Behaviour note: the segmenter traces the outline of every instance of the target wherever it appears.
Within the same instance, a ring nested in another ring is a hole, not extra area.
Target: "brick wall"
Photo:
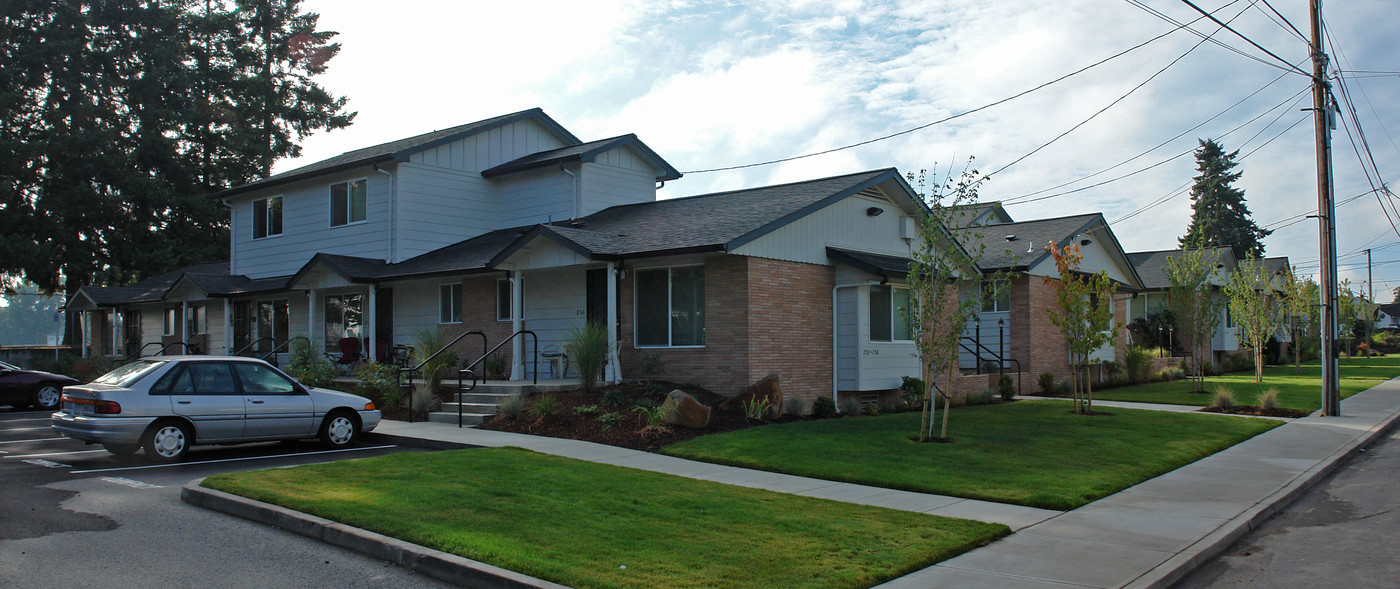
[[[1018,346],[1026,353],[1015,357],[1020,361],[1024,371],[1037,375],[1044,372],[1052,372],[1058,381],[1070,379],[1070,371],[1068,363],[1068,346],[1059,328],[1049,321],[1049,312],[1058,312],[1054,286],[1045,282],[1041,276],[1023,276],[1013,281],[1012,313],[1015,318],[1018,302],[1025,306],[1024,323],[1013,323],[1012,346],[1014,351]],[[1023,282],[1020,292],[1024,293],[1019,302],[1015,295],[1019,292],[1014,285]]]
[[[749,297],[748,333],[749,381],[754,382],[769,374],[778,374],[785,398],[795,396],[802,399],[804,410],[817,397],[830,396],[832,388],[832,355],[833,325],[832,290],[835,284],[834,268],[829,266],[753,258],[748,258]]]
[[[496,294],[498,275],[462,279],[462,323],[458,325],[444,325],[440,327],[451,339],[466,331],[481,331],[487,334],[487,349],[498,344],[512,333],[512,323],[496,321]],[[482,353],[481,338],[471,335],[454,345],[453,349],[461,359],[478,360]],[[509,363],[512,346],[508,345],[500,350]],[[485,372],[479,367],[474,371],[480,376],[485,377]]]

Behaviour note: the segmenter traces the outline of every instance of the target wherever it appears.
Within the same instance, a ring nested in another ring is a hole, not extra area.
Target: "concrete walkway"
[[[1311,416],[1297,419],[1226,450],[1070,512],[1060,512],[1011,505],[879,488],[710,464],[593,443],[467,428],[446,424],[385,421],[371,434],[406,443],[453,444],[488,447],[516,446],[544,453],[736,485],[882,507],[1006,524],[1017,532],[999,541],[880,586],[888,588],[966,587],[970,588],[1165,587],[1226,548],[1339,466],[1346,458],[1382,435],[1400,416],[1400,378],[1344,400],[1341,417]],[[1184,411],[1195,408],[1104,402],[1104,406]]]

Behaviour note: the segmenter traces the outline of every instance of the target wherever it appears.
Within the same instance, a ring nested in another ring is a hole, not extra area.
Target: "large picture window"
[[[339,351],[339,341],[344,338],[362,338],[363,321],[362,308],[363,295],[357,294],[329,296],[325,298],[325,344],[327,350]]]
[[[880,285],[870,287],[869,308],[870,326],[869,341],[876,342],[912,341],[910,322],[910,291],[906,288]]]
[[[636,272],[636,345],[646,347],[695,346],[705,346],[705,291],[703,266],[682,267],[650,270],[640,270]]]
[[[274,236],[281,235],[283,226],[282,217],[282,197],[274,197],[254,200],[252,204],[253,208],[253,239],[259,239]]]
[[[447,324],[462,323],[462,284],[458,283],[440,284],[440,323]]]
[[[366,221],[367,180],[360,179],[352,181],[334,184],[331,187],[331,226],[340,226]]]

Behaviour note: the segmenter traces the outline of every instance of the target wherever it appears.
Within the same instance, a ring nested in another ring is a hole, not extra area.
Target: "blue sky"
[[[404,0],[390,5],[346,0],[311,0],[305,4],[345,46],[321,82],[360,112],[353,127],[307,138],[303,158],[281,162],[279,171],[368,145],[537,106],[585,140],[634,133],[682,172],[739,165],[817,152],[895,133],[989,104],[1078,69],[1177,28],[1127,0],[862,2],[850,1],[749,2],[645,1],[470,3]],[[1225,30],[1212,37],[1255,59],[1207,42],[1183,29],[1121,57],[1015,100],[890,140],[781,164],[710,173],[691,173],[664,186],[662,197],[681,196],[886,167],[908,171],[961,167],[971,155],[982,173],[1000,169],[1083,122],[1079,128],[993,176],[982,192],[983,201],[1049,196],[1166,162],[1100,187],[1007,207],[1018,220],[1102,211],[1129,251],[1172,248],[1187,226],[1190,200],[1182,193],[1142,212],[1144,206],[1174,193],[1195,174],[1190,152],[1198,138],[1219,138],[1228,150],[1241,149],[1241,181],[1256,222],[1269,225],[1316,208],[1313,136],[1307,80]],[[1393,0],[1348,0],[1323,6],[1336,60],[1344,70],[1400,71]],[[1383,178],[1400,173],[1400,75],[1355,74],[1347,82]],[[1260,1],[1207,0],[1197,3],[1264,47],[1308,71],[1307,46]],[[1339,253],[1372,247],[1376,261],[1400,260],[1400,242],[1372,195],[1339,208]],[[1317,225],[1309,219],[1280,229],[1265,241],[1268,255],[1287,255],[1307,273],[1316,271]],[[1338,200],[1371,190],[1342,127],[1337,128],[1335,161]],[[1269,0],[1282,15],[1306,34],[1308,20],[1306,0]],[[1141,4],[1180,21],[1200,16],[1182,1],[1142,0]],[[1376,265],[1378,300],[1400,282],[1400,263]],[[1365,281],[1364,256],[1343,257],[1343,277]],[[1161,144],[1158,149],[1111,171],[1084,179]],[[1218,28],[1202,20],[1192,27],[1208,35]]]

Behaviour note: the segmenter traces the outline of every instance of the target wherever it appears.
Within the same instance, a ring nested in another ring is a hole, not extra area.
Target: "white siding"
[[[522,120],[411,155],[410,162],[417,164],[467,172],[478,172],[538,152],[565,147],[564,141],[549,130],[532,120]]]
[[[560,348],[567,342],[573,329],[582,326],[586,320],[586,305],[585,298],[586,270],[582,267],[567,268],[524,272],[524,290],[523,329],[535,332],[539,339],[539,348],[542,354],[549,346]],[[533,351],[532,341],[527,338],[522,340],[526,363],[527,376],[533,376],[531,358]],[[548,368],[541,362],[540,368],[547,376]]]
[[[496,181],[497,191],[496,201],[498,228],[506,228],[572,219],[574,191],[573,178],[552,167],[546,169],[514,174]]]
[[[920,373],[914,342],[873,342],[869,341],[870,329],[869,300],[870,287],[858,287],[857,292],[857,339],[858,343],[857,360],[858,364],[857,391],[867,391],[897,389],[902,383],[901,377],[908,376],[918,377]]]
[[[859,196],[844,199],[810,214],[738,248],[735,254],[816,264],[829,264],[825,249],[828,246],[880,254],[907,257],[911,254],[909,242],[899,237],[899,225],[903,212],[890,202]],[[870,206],[885,209],[883,214],[872,217],[865,213]]]
[[[393,343],[401,343],[411,345],[417,334],[424,329],[437,329],[439,325],[439,285],[446,283],[457,282],[461,279],[443,278],[445,279],[393,283]],[[480,327],[468,326],[468,330]]]
[[[1126,260],[1110,251],[1109,246],[1110,242],[1100,234],[1100,230],[1096,230],[1088,236],[1092,243],[1081,246],[1080,251],[1083,258],[1080,264],[1079,270],[1090,273],[1105,271],[1110,278],[1126,284],[1133,285],[1137,284],[1128,268],[1125,264]],[[1029,274],[1036,276],[1058,277],[1058,272],[1052,257],[1047,256],[1042,262],[1030,269]],[[1079,235],[1074,237],[1079,240]]]
[[[371,258],[387,259],[389,232],[389,177],[366,168],[282,187],[279,191],[241,197],[232,200],[234,224],[238,233],[233,240],[235,245],[233,274],[261,278],[295,274],[315,253],[330,253]],[[330,188],[332,184],[362,178],[367,179],[366,222],[338,227],[330,227]],[[252,240],[252,203],[257,197],[283,196],[283,233],[279,236]]]
[[[402,260],[486,233],[497,228],[495,198],[491,186],[478,174],[414,164],[401,164],[396,170],[399,194],[397,222],[397,259]]]
[[[613,206],[655,201],[655,179],[657,171],[650,169],[637,169],[629,165],[619,166],[600,163],[584,163],[578,173],[581,197],[581,217]],[[641,167],[641,163],[629,150],[617,149],[599,155],[599,162],[614,159],[622,159],[631,164]],[[615,158],[605,157],[615,154],[622,154]]]
[[[857,288],[838,289],[836,308],[837,368],[838,390],[855,390],[859,377],[859,338],[857,333],[860,312],[858,308]]]
[[[500,267],[509,270],[526,270],[579,265],[591,263],[588,258],[571,249],[565,247],[547,237],[538,237],[504,260]]]

